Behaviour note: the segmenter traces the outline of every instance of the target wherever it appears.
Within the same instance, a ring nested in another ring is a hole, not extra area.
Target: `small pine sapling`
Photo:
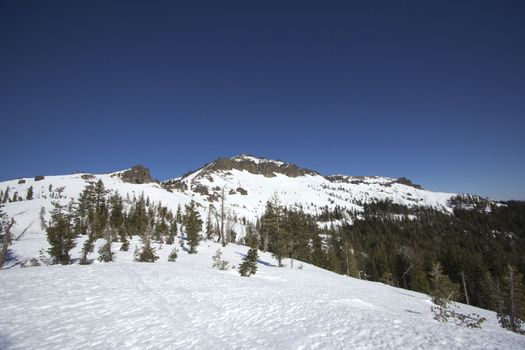
[[[239,265],[239,269],[238,270],[240,275],[243,276],[248,277],[251,275],[255,274],[257,269],[257,260],[258,256],[257,249],[255,248],[251,248],[243,259],[242,263]]]
[[[174,247],[168,257],[168,261],[171,262],[175,262],[178,256],[177,253],[177,249],[175,248]]]
[[[217,268],[219,270],[227,270],[229,265],[229,262],[225,260],[222,259],[222,251],[219,249],[218,249],[212,258],[213,263],[212,266],[213,268]]]
[[[98,260],[100,262],[109,262],[114,261],[114,259],[115,253],[112,251],[111,246],[111,242],[109,239],[98,251],[99,255]]]

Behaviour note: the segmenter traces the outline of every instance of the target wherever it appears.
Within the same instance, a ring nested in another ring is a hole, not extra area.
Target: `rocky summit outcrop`
[[[220,158],[212,162],[212,163],[205,167],[206,172],[221,171],[227,171],[235,169],[241,171],[247,171],[253,174],[262,175],[266,177],[274,177],[278,174],[282,174],[293,178],[301,176],[318,174],[317,172],[307,169],[299,167],[293,164],[276,161],[260,158],[251,157],[251,156],[242,155],[232,158]]]
[[[154,182],[150,175],[150,170],[142,165],[136,165],[129,170],[125,171],[120,174],[121,179],[125,182],[137,184],[142,184],[147,183]]]

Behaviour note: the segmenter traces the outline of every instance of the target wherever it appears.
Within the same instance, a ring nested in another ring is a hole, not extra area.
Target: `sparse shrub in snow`
[[[26,196],[26,200],[32,200],[33,198],[33,187],[31,186],[27,189]]]
[[[482,324],[486,321],[486,318],[481,316],[477,314],[463,314],[453,309],[458,307],[448,300],[443,298],[435,298],[431,298],[435,305],[430,308],[434,315],[434,319],[440,322],[446,323],[451,321],[460,326],[464,326],[470,328],[481,328]]]
[[[174,248],[173,249],[168,257],[168,261],[171,262],[175,262],[178,256],[177,254],[177,250],[178,249]]]
[[[98,258],[99,262],[109,262],[114,261],[114,259],[115,253],[112,252],[111,247],[111,242],[109,239],[99,250],[99,256]]]
[[[431,310],[434,315],[434,319],[440,322],[446,323],[451,321],[460,326],[465,326],[471,328],[480,328],[487,318],[481,317],[477,314],[463,314],[453,309],[458,307],[450,300],[456,292],[457,286],[455,283],[451,282],[447,275],[443,274],[441,263],[437,262],[433,266],[430,274],[432,282],[432,289],[431,293],[432,297],[432,302],[436,305],[431,307]]]
[[[121,244],[120,251],[128,251],[129,249],[129,240],[127,238],[125,233],[121,234],[120,233],[120,238]]]
[[[45,215],[46,211],[45,207],[41,207],[39,214],[39,217],[41,230],[45,231],[47,229],[47,225],[45,219]]]
[[[92,235],[89,235],[87,240],[84,243],[83,248],[82,246],[81,257],[79,263],[79,264],[83,265],[87,265],[91,263],[91,262],[92,261],[87,258],[88,254],[93,252],[94,250],[94,239]]]
[[[38,259],[34,258],[32,258],[25,261],[20,265],[22,268],[31,267],[41,266],[41,265]]]
[[[225,260],[222,260],[222,251],[219,249],[218,249],[212,258],[213,263],[212,266],[213,268],[217,268],[219,270],[227,270],[228,268],[229,262]]]
[[[39,260],[42,264],[48,266],[49,264],[50,266],[52,262],[49,256],[49,255],[45,249],[40,249],[39,252]]]
[[[394,286],[395,286],[395,283],[391,272],[385,271],[382,276],[382,277],[379,278],[379,281],[387,285]]]
[[[258,256],[257,249],[255,248],[251,248],[243,259],[242,263],[239,265],[239,269],[238,270],[240,275],[243,276],[248,277],[251,275],[255,274],[257,270],[257,260]]]
[[[524,322],[520,319],[516,317],[512,317],[509,315],[498,313],[497,315],[498,321],[501,326],[502,327],[511,331],[520,334],[525,335],[525,331],[523,328],[523,324]]]
[[[159,258],[156,254],[155,248],[151,247],[150,239],[146,239],[142,248],[142,249],[138,250],[136,247],[134,254],[134,258],[136,262],[154,262]]]

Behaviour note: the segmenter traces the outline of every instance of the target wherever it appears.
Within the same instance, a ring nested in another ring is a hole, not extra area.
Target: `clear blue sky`
[[[75,171],[108,172],[141,163],[151,168],[154,177],[161,179],[175,177],[218,157],[249,153],[284,160],[328,174],[405,176],[431,190],[470,192],[498,199],[525,198],[525,1],[517,1],[241,1],[12,1],[0,1],[0,142],[2,158],[0,180]]]

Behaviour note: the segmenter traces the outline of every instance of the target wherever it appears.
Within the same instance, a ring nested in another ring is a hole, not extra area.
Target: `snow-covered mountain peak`
[[[219,158],[201,168],[199,172],[203,175],[204,173],[208,174],[214,172],[226,172],[234,170],[246,171],[252,174],[259,175],[269,178],[281,174],[292,178],[307,175],[318,175],[320,174],[312,170],[300,167],[294,164],[285,162],[278,160],[273,160],[261,157],[257,157],[245,154],[241,154],[230,158]]]

